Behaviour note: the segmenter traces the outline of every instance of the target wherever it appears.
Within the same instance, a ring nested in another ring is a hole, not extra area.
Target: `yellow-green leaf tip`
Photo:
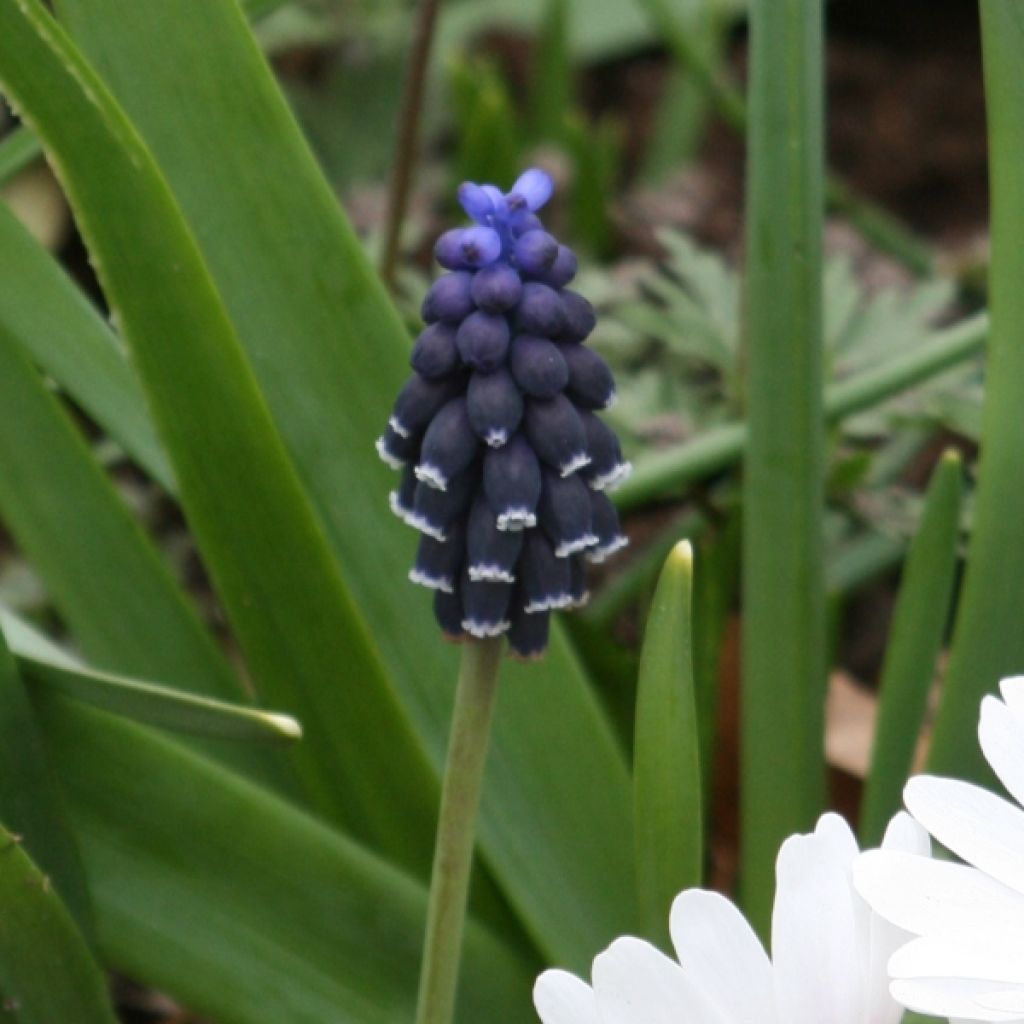
[[[950,447],[945,449],[940,457],[943,464],[960,467],[963,461],[962,454],[958,449]]]
[[[668,564],[678,569],[684,570],[688,573],[692,573],[693,567],[693,550],[691,542],[685,539],[678,542],[670,552],[667,560]]]
[[[265,720],[272,724],[274,728],[282,738],[292,741],[296,741],[302,738],[302,728],[299,721],[290,716],[279,713],[265,712],[263,716]]]

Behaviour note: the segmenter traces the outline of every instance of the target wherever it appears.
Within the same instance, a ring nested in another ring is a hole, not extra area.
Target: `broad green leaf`
[[[692,617],[693,552],[689,541],[681,541],[670,553],[661,574],[649,614],[640,661],[634,747],[634,780],[637,878],[639,902],[646,934],[669,949],[668,920],[671,903],[678,891],[701,884],[703,872],[703,810],[697,698],[694,679]]]
[[[0,621],[25,682],[49,688],[81,702],[143,723],[194,735],[223,739],[289,743],[301,738],[300,724],[289,716],[202,697],[180,690],[145,681],[94,670],[72,658],[15,616],[0,609]]]
[[[905,563],[880,678],[878,715],[870,767],[860,813],[860,833],[863,847],[879,845],[890,817],[902,806],[902,789],[909,775],[926,708],[928,692],[936,672],[936,663],[948,621],[955,580],[960,512],[963,490],[961,458],[952,450],[942,457],[929,484],[922,515]]]
[[[426,868],[436,788],[342,581],[323,534],[285,452],[195,242],[150,154],[117,104],[60,27],[36,1],[1,0],[0,5],[0,76],[56,165],[98,269],[105,294],[122,327],[174,469],[189,522],[246,655],[261,697],[301,717],[308,737],[292,758],[314,805],[375,842],[400,861]]]
[[[179,587],[96,462],[81,435],[40,378],[18,340],[0,322],[0,515],[44,582],[50,596],[91,661],[102,668],[189,687],[210,696],[237,698],[244,692]]]
[[[427,595],[404,583],[417,539],[385,511],[395,475],[378,461],[373,448],[407,368],[409,340],[306,147],[259,52],[234,6],[224,0],[165,0],[142,7],[130,0],[62,0],[57,8],[126,106],[148,142],[189,218],[290,454],[337,550],[357,603],[439,773],[443,761],[457,665],[452,650],[440,642]],[[599,945],[634,926],[630,793],[626,763],[573,655],[558,631],[544,664],[509,669],[499,700],[479,831],[482,853],[534,937],[557,962],[583,969]],[[362,763],[379,763],[384,745],[380,742]]]
[[[1024,534],[1021,510],[1024,506],[1020,413],[1024,396],[1024,254],[1020,242],[1024,225],[1024,86],[1020,57],[1024,49],[1024,7],[1012,0],[981,0],[981,16],[989,148],[992,252],[989,285],[992,326],[989,344],[980,459],[966,574],[945,681],[945,694],[935,723],[928,769],[944,774],[991,779],[975,738],[979,702],[983,694],[992,691],[1001,677],[1018,673],[1024,665]]]
[[[0,253],[6,265],[18,271],[0,276],[0,327],[26,351],[35,364],[56,380],[87,413],[146,471],[168,491],[174,491],[170,468],[146,413],[144,396],[118,342],[92,306],[51,257],[20,224],[4,204],[0,202]]]
[[[21,848],[18,836],[0,826],[0,948],[0,990],[5,1014],[20,1024],[52,1024],[72,1021],[76,1024],[117,1024],[107,993],[105,979],[49,879]]]
[[[85,934],[92,935],[92,910],[87,886],[75,840],[68,827],[62,794],[37,730],[30,704],[2,631],[0,631],[0,821],[23,838],[32,856],[53,879],[54,884]],[[0,866],[4,861],[5,851],[0,850]],[[0,979],[4,967],[0,953]],[[0,992],[7,993],[0,984]]]
[[[424,887],[302,812],[152,732],[54,696],[38,695],[41,720],[52,755],[66,783],[72,815],[95,900],[100,948],[106,964],[164,990],[220,1024],[395,1024],[412,1019],[426,904]],[[533,965],[522,963],[479,926],[471,923],[466,936],[464,981],[460,1021],[502,1024],[527,1020]]]
[[[752,5],[748,162],[745,329],[749,436],[744,464],[743,523],[743,614],[741,758],[742,897],[753,926],[764,936],[770,923],[777,849],[788,835],[811,828],[823,801],[825,776],[823,742],[826,653],[824,582],[824,465],[822,271],[824,193],[822,5],[819,0],[792,0],[785,4]]]

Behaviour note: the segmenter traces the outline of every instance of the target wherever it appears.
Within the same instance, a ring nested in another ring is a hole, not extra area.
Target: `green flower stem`
[[[935,332],[928,341],[875,367],[850,376],[826,389],[823,414],[830,424],[877,405],[900,392],[923,382],[981,352],[988,337],[989,319],[987,313],[978,313],[949,328]],[[694,481],[730,467],[742,457],[747,441],[747,425],[742,421],[710,429],[691,442],[640,459],[633,474],[613,496],[619,510],[625,510],[664,496]]]
[[[452,1022],[472,861],[475,828],[492,719],[502,644],[501,638],[468,642],[464,647],[456,695],[439,813],[416,1017],[416,1024],[448,1024]]]

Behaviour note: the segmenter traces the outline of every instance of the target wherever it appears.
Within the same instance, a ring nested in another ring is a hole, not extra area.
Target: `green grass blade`
[[[921,519],[906,559],[880,679],[878,714],[871,763],[860,813],[861,846],[879,846],[890,817],[902,806],[902,791],[910,770],[925,711],[928,692],[935,675],[936,662],[948,621],[955,578],[960,509],[963,493],[961,457],[955,451],[945,453],[933,474],[927,493]]]
[[[537,140],[545,142],[560,142],[564,140],[566,125],[565,118],[572,105],[573,72],[569,42],[568,0],[546,0],[531,75],[530,107],[532,133]]]
[[[39,694],[40,716],[51,753],[66,783],[73,822],[80,840],[96,907],[100,948],[106,964],[168,992],[219,1024],[280,1024],[284,1022],[383,1024],[412,1019],[426,902],[425,888],[303,813],[156,734],[60,698]],[[467,934],[461,1020],[512,1024],[526,1019],[532,972],[478,926],[471,924]]]
[[[291,743],[301,738],[301,726],[290,716],[197,696],[188,692],[140,680],[94,670],[77,662],[28,625],[9,613],[0,610],[0,621],[24,682],[48,688],[86,704],[139,722],[193,735],[222,739],[278,743]]]
[[[27,695],[2,631],[0,631],[0,816],[6,826],[23,838],[32,856],[51,877],[58,891],[85,934],[92,935],[92,909],[84,873],[75,841],[68,827],[63,798],[37,729]],[[0,865],[7,853],[0,850]],[[11,990],[0,988],[6,994]]]
[[[681,541],[670,554],[662,571],[648,618],[638,677],[634,751],[634,785],[638,900],[646,935],[669,949],[668,919],[672,898],[683,889],[700,885],[703,873],[703,820],[697,704],[693,663],[692,606],[693,552],[688,541]]]
[[[824,430],[822,391],[823,73],[822,0],[785,0],[751,7],[751,63],[748,146],[746,327],[749,434],[745,463],[744,511],[743,658],[741,746],[742,896],[753,925],[764,935],[770,921],[777,850],[784,837],[812,826],[824,796],[823,713],[826,656],[823,564]]]
[[[976,778],[991,778],[975,739],[980,696],[992,690],[1002,676],[1019,673],[1024,665],[1024,630],[1020,616],[1024,603],[1024,536],[1021,513],[1024,503],[1020,413],[1024,399],[1024,250],[1020,244],[1024,225],[1024,83],[1020,57],[1024,49],[1024,7],[1012,0],[981,0],[981,18],[989,145],[992,253],[989,286],[992,327],[989,346],[980,462],[966,574],[942,699],[933,734],[928,770]]]
[[[4,1013],[21,1024],[54,1024],[59,1021],[80,1024],[117,1024],[106,990],[106,982],[69,914],[46,875],[31,860],[12,833],[0,827],[0,931],[0,991],[3,995]]]
[[[142,7],[132,0],[62,0],[58,9],[125,105],[148,141],[192,225],[286,445],[330,535],[354,596],[439,772],[443,762],[456,668],[455,652],[440,642],[426,595],[405,583],[416,539],[385,511],[395,475],[377,459],[373,446],[408,367],[409,339],[312,158],[248,29],[233,4],[220,0],[181,0]],[[481,850],[515,908],[552,960],[583,970],[599,944],[635,927],[630,784],[626,762],[576,660],[558,630],[543,664],[509,668],[498,708],[479,831]],[[301,239],[301,244],[282,246],[281,239]]]
[[[7,266],[16,267],[18,272],[0,275],[0,328],[20,344],[35,364],[60,384],[76,402],[156,481],[173,493],[173,476],[146,410],[144,395],[115,337],[91,305],[51,257],[26,231],[4,204],[0,202],[0,255]]]
[[[0,186],[7,182],[41,155],[41,148],[33,135],[26,128],[18,127],[0,142]]]
[[[285,452],[198,249],[150,155],[113,98],[57,24],[38,3],[0,2],[0,75],[58,167],[80,227],[98,265],[105,293],[123,328],[178,479],[182,500],[204,558],[245,652],[262,698],[298,715],[307,729],[307,741],[295,749],[294,763],[314,804],[403,861],[427,869],[436,787],[345,588],[323,534]]]

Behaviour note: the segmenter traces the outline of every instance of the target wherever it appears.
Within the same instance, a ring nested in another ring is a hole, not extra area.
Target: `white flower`
[[[676,897],[670,913],[670,932],[678,963],[639,938],[619,938],[593,961],[592,987],[567,972],[552,969],[540,976],[534,990],[535,1005],[544,1024],[868,1024],[896,1024],[902,1011],[889,995],[885,965],[892,951],[909,938],[870,912],[853,888],[851,870],[859,849],[847,823],[835,813],[822,816],[813,834],[793,836],[782,845],[777,862],[777,886],[772,925],[772,961],[749,925],[730,901],[716,893],[693,888]],[[926,834],[904,813],[890,823],[884,847],[924,853],[929,848]]]
[[[903,853],[875,851],[862,856],[855,867],[856,886],[875,910],[918,937],[896,953],[889,964],[893,995],[909,1008],[930,1014],[985,1021],[1008,1021],[1024,1018],[1024,810],[978,786],[950,779],[922,776],[909,780],[904,792],[905,804],[916,819],[939,841],[967,864],[925,860]],[[979,727],[980,747],[993,770],[1018,804],[1024,803],[1024,676],[1001,682],[1002,701],[992,695],[982,700]]]

